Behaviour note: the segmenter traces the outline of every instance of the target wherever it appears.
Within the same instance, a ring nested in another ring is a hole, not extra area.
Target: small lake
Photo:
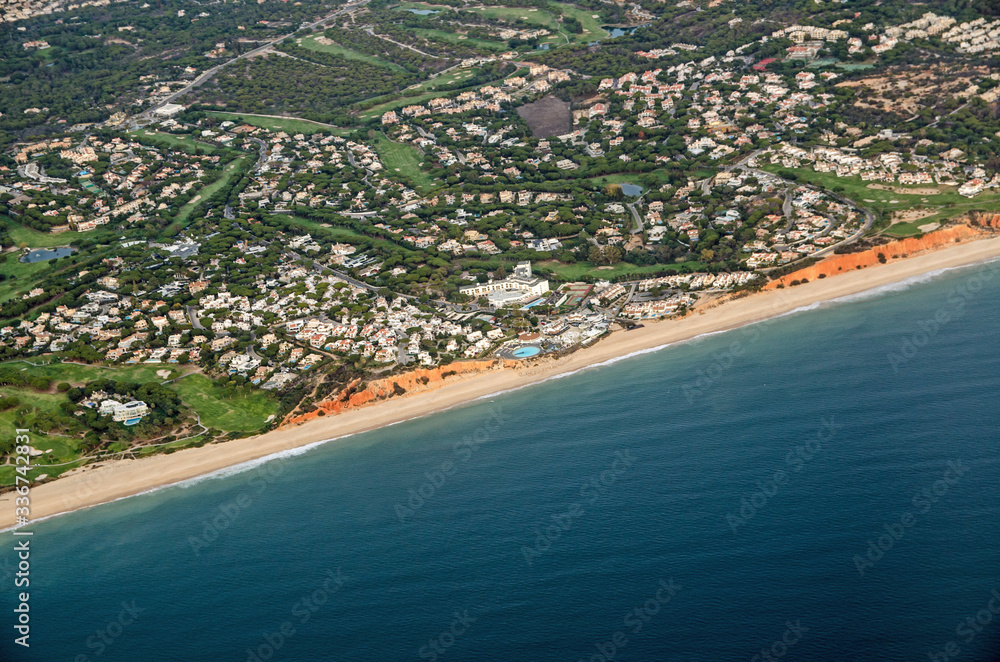
[[[624,195],[633,197],[638,196],[642,194],[643,188],[637,185],[625,183],[621,184],[621,186]]]
[[[51,249],[35,249],[22,256],[19,261],[23,263],[35,263],[64,257],[73,253],[77,250],[71,247],[59,247]]]
[[[420,15],[430,15],[434,14],[439,13],[440,10],[423,9],[407,8],[402,10],[415,14]]]

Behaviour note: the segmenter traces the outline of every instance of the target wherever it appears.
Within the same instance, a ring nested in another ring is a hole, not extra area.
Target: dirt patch
[[[953,97],[964,101],[974,93],[979,80],[990,73],[988,67],[944,64],[893,67],[879,75],[839,83],[836,87],[848,87],[857,89],[853,106],[905,114],[916,114],[926,107],[934,107]]]
[[[163,379],[168,379],[172,371],[168,370],[157,370],[156,373],[157,376]]]
[[[570,132],[572,119],[570,108],[570,104],[550,95],[530,104],[526,104],[517,109],[517,113],[529,126],[535,138],[546,138],[552,136],[565,134]]]
[[[939,210],[935,209],[912,209],[893,213],[892,219],[893,223],[902,223],[915,221],[939,213]]]
[[[867,189],[884,190],[899,194],[918,195],[924,196],[937,195],[941,193],[939,189],[931,187],[923,188],[915,188],[897,187],[873,183],[867,185]]]

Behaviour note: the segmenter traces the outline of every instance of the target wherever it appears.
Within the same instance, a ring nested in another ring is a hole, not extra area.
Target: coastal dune
[[[439,388],[396,396],[322,416],[258,436],[136,460],[124,460],[76,470],[55,481],[31,488],[31,516],[35,520],[119,499],[198,477],[285,451],[370,430],[451,408],[484,397],[614,360],[621,357],[714,332],[731,329],[801,309],[816,303],[844,297],[948,268],[968,265],[1000,256],[1000,236],[975,240],[970,237],[931,252],[858,270],[843,270],[835,277],[813,280],[795,287],[772,289],[756,294],[733,299],[706,310],[697,310],[683,319],[646,323],[643,328],[616,332],[602,340],[558,360],[541,360],[502,369],[464,371],[441,379]],[[14,526],[14,493],[0,494],[0,529]]]

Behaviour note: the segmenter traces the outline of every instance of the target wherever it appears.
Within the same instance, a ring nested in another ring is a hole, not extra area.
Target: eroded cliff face
[[[781,285],[788,287],[792,281],[815,280],[821,277],[831,277],[847,272],[879,264],[879,254],[882,254],[887,262],[905,258],[918,253],[934,250],[955,243],[974,239],[983,236],[983,232],[966,225],[958,225],[929,233],[919,238],[908,238],[895,241],[862,252],[839,255],[834,255],[806,268],[798,270],[768,283],[764,289],[774,289]],[[1000,216],[994,216],[994,221],[1000,229]]]
[[[503,367],[503,361],[491,360],[457,361],[445,366],[423,369],[417,369],[403,374],[368,382],[362,390],[358,388],[361,384],[361,380],[356,380],[332,397],[319,403],[315,411],[287,417],[283,422],[282,426],[296,425],[324,415],[334,415],[346,410],[364,406],[379,401],[441,387],[446,380],[462,374],[476,373]]]
[[[1000,230],[1000,214],[982,213],[978,214],[973,214],[970,220],[970,224],[974,226],[995,230]]]

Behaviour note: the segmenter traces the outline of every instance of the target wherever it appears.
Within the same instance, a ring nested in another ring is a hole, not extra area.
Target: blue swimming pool
[[[512,355],[517,358],[526,358],[534,356],[540,353],[540,348],[535,346],[523,346],[513,351]]]

